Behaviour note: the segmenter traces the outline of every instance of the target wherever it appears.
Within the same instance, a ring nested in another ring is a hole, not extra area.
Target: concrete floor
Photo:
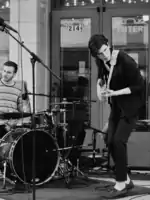
[[[0,193],[0,200],[48,200],[101,200],[100,194],[103,192],[99,191],[94,191],[94,187],[97,186],[99,186],[99,183],[93,186],[75,188],[71,189],[66,188],[64,183],[62,186],[62,184],[55,187],[51,186],[54,184],[50,183],[50,185],[43,186],[37,189],[36,188],[35,199],[33,199],[33,195],[32,191],[31,193],[17,193],[13,194],[3,193],[5,194]],[[150,178],[149,180],[150,174],[146,175],[143,175],[143,176],[140,181],[139,175],[136,175],[135,173],[133,181],[136,186],[142,186],[146,188],[150,188]],[[129,196],[124,198],[120,198],[120,199],[129,200],[135,199],[136,200],[150,200],[150,195],[139,195],[141,194],[134,196]],[[95,180],[102,181],[106,181],[113,182],[115,181],[111,178],[100,176],[90,176],[90,179]]]
[[[150,200],[150,194],[148,195],[143,196],[145,195],[137,195],[130,197],[132,196],[121,198],[119,199],[128,200],[132,200],[133,197],[134,199],[135,200]],[[150,188],[150,179],[149,181],[145,180],[135,180],[133,181],[135,185],[141,186],[145,186],[146,188]],[[113,181],[112,182],[115,180],[111,179],[106,179],[108,178],[103,179],[99,178],[101,180]]]

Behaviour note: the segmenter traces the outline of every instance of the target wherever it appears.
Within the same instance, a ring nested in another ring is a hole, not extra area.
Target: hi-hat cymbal
[[[51,105],[72,105],[74,103],[72,102],[63,101],[61,102],[55,102],[49,104]]]
[[[27,113],[13,112],[9,112],[7,113],[0,113],[0,118],[3,119],[7,120],[12,119],[17,119],[26,117],[30,117],[32,114],[31,113]]]
[[[36,93],[33,95],[38,96],[41,96],[50,97],[50,95],[41,93]],[[34,94],[32,93],[27,93],[28,95],[32,95]]]

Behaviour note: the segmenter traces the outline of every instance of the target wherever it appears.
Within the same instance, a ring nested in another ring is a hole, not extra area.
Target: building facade
[[[21,39],[30,50],[39,56],[52,72],[62,79],[60,80],[54,77],[50,71],[43,67],[40,63],[36,62],[35,72],[36,82],[35,86],[36,92],[51,95],[52,98],[44,96],[36,96],[36,110],[39,111],[49,108],[49,101],[53,101],[53,97],[58,101],[64,97],[71,97],[69,87],[74,89],[77,83],[78,77],[83,77],[87,79],[86,91],[84,99],[88,102],[87,111],[87,122],[94,128],[101,129],[108,120],[109,110],[109,105],[105,102],[98,102],[96,93],[97,68],[93,59],[90,55],[88,49],[88,41],[91,35],[98,33],[102,33],[107,36],[112,46],[116,49],[123,49],[135,59],[145,80],[145,105],[141,110],[139,116],[139,120],[148,120],[150,117],[150,100],[149,96],[150,66],[149,36],[150,26],[150,0],[56,0],[12,0],[8,1],[0,0],[1,11],[1,16],[13,27],[20,33]],[[0,48],[0,61],[1,63],[8,58],[18,63],[20,67],[19,73],[17,79],[23,78],[27,81],[29,89],[32,93],[33,83],[33,79],[32,68],[30,60],[31,55],[24,49],[10,36],[4,32],[0,32],[1,41]],[[138,165],[138,155],[142,158],[143,165],[150,165],[150,157],[146,157],[142,156],[145,152],[149,151],[148,141],[150,141],[149,128],[148,126],[139,121],[136,128],[133,132],[129,146],[129,151],[134,153],[129,158]],[[135,155],[138,149],[140,149],[139,153]],[[97,145],[102,144],[99,141]],[[18,35],[15,36],[19,39]]]

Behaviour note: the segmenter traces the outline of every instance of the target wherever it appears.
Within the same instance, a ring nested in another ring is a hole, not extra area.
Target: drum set
[[[35,118],[36,128],[32,130],[32,117],[33,117],[31,113],[7,113],[1,114],[1,117],[6,120],[18,120],[22,117],[31,119],[31,123],[17,124],[15,127],[13,126],[10,131],[5,134],[0,140],[0,161],[2,174],[3,184],[3,188],[7,187],[6,186],[6,180],[14,184],[18,181],[24,184],[33,185],[32,163],[33,159],[33,136],[35,133],[35,185],[39,186],[46,183],[57,176],[64,178],[66,184],[68,184],[70,179],[74,172],[80,174],[86,178],[87,178],[84,173],[80,171],[78,166],[74,166],[70,161],[68,157],[72,148],[81,148],[74,145],[75,137],[68,133],[68,124],[66,114],[67,110],[65,106],[70,105],[74,106],[72,102],[67,102],[65,98],[63,101],[59,103],[53,103],[54,108],[50,110],[43,111],[35,114]]]

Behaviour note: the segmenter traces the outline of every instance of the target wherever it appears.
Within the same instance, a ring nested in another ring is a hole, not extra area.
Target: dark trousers
[[[127,178],[127,143],[130,135],[135,125],[137,117],[132,117],[128,118],[124,116],[125,117],[121,117],[114,119],[109,118],[108,137],[108,148],[111,155],[115,164],[116,176],[116,181],[121,182],[125,181]]]
[[[7,132],[5,128],[5,125],[0,125],[0,138],[2,138]]]

